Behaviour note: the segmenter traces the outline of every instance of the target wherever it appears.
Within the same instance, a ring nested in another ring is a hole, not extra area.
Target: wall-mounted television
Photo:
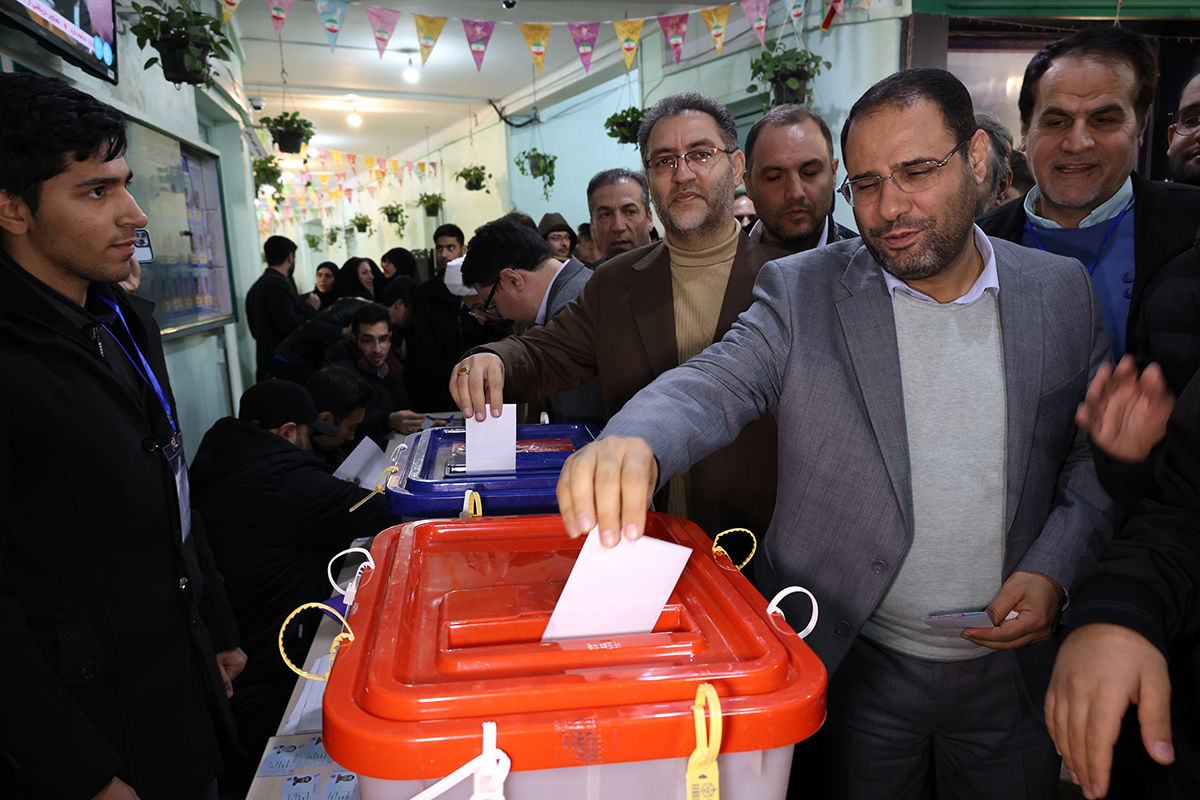
[[[45,47],[87,71],[115,84],[118,80],[115,32],[115,0],[0,0],[0,23],[26,31]]]

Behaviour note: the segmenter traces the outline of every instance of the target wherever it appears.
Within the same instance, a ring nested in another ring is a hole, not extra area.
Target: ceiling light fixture
[[[416,84],[420,78],[420,71],[414,66],[412,57],[409,55],[408,65],[402,72],[402,77],[404,81],[410,84]]]
[[[352,127],[358,128],[362,125],[362,118],[358,113],[356,109],[352,107],[351,111],[347,117],[347,123]]]

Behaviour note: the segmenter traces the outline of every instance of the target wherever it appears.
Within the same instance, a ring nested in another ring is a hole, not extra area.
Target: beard
[[[734,194],[737,182],[727,159],[724,175],[715,176],[708,183],[708,192],[698,180],[673,188],[664,196],[656,191],[652,183],[651,188],[652,199],[666,233],[672,240],[683,241],[726,228],[733,219]],[[707,209],[703,215],[692,219],[686,217],[691,211],[679,212],[671,206],[672,196],[682,192],[693,193],[703,198]]]
[[[902,216],[884,225],[868,228],[861,238],[875,260],[882,268],[895,277],[906,282],[931,278],[948,269],[962,250],[972,232],[976,195],[972,186],[963,180],[961,187],[945,205],[946,212],[940,219],[936,217],[912,218]],[[897,228],[927,231],[923,243],[909,247],[899,252],[889,251],[881,238]]]
[[[1200,142],[1192,147],[1185,148],[1174,154],[1169,155],[1169,173],[1172,180],[1181,183],[1200,186]]]

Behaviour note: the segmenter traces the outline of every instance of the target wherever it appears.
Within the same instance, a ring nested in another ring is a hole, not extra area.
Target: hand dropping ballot
[[[690,548],[647,536],[632,541],[624,538],[613,548],[601,546],[598,528],[593,528],[586,538],[542,637],[542,641],[644,634],[652,631],[692,552]]]
[[[466,419],[466,473],[501,472],[513,472],[516,468],[516,404],[503,404],[500,417],[494,417],[489,413],[481,423],[473,417]]]

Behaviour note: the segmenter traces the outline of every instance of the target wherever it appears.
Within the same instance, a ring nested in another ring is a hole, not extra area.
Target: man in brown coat
[[[573,302],[545,325],[474,350],[457,365],[450,379],[450,391],[464,414],[484,418],[486,402],[498,414],[502,398],[511,402],[553,394],[599,376],[606,414],[615,414],[636,391],[721,338],[750,303],[754,281],[763,262],[784,255],[750,240],[735,222],[732,211],[734,192],[744,170],[744,156],[738,148],[735,123],[723,105],[693,92],[667,97],[647,114],[639,142],[654,205],[665,230],[664,241],[637,248],[605,261]],[[764,533],[774,505],[776,473],[775,419],[766,417],[748,426],[731,445],[702,461],[669,485],[658,507],[693,520],[711,535],[729,527],[744,526]]]

